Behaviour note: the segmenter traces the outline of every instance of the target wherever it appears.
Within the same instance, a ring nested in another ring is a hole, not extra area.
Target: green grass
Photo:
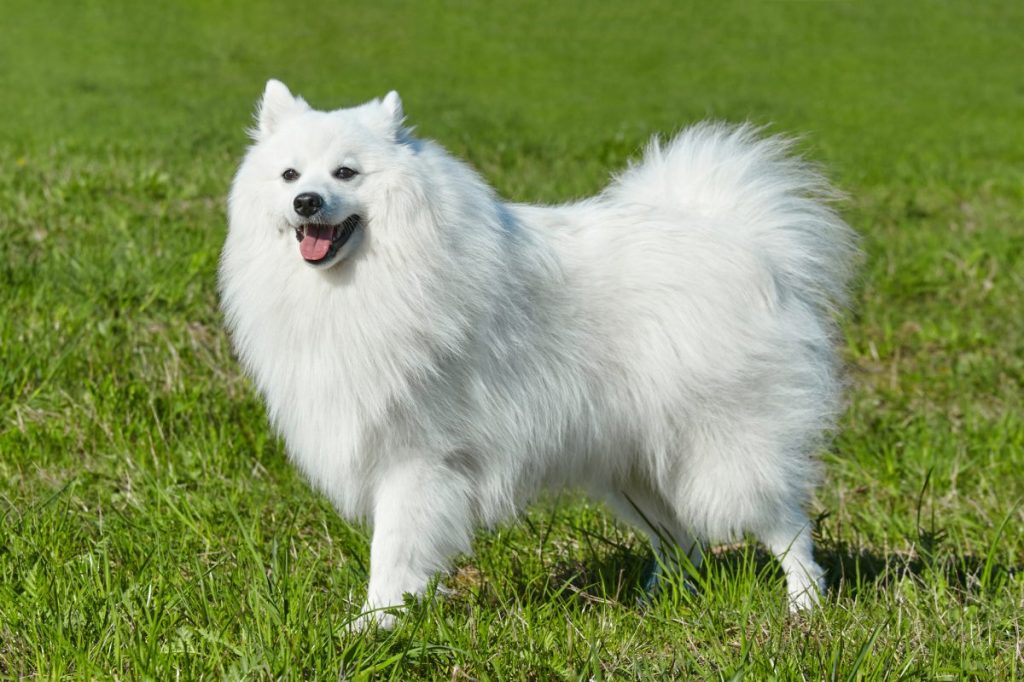
[[[158,679],[309,678],[452,679],[1021,679],[1024,675],[1024,541],[1024,79],[1024,5],[1018,2],[937,2],[586,3],[564,0],[498,5],[223,2],[140,3],[136,2],[5,2],[0,33],[0,656],[0,677]],[[529,201],[563,200],[594,191],[650,137],[707,116],[757,122],[804,136],[802,146],[851,197],[841,210],[863,236],[866,256],[845,331],[851,397],[816,506],[818,558],[828,570],[831,592],[823,608],[807,616],[787,617],[780,571],[755,545],[715,548],[694,597],[672,584],[645,610],[634,603],[648,547],[600,509],[573,496],[532,506],[524,521],[479,534],[475,549],[442,584],[449,594],[414,607],[395,633],[347,634],[366,585],[366,530],[347,525],[293,472],[228,348],[217,307],[214,270],[225,230],[224,197],[266,77],[279,77],[320,107],[347,105],[397,87],[417,128],[473,162],[507,197]]]

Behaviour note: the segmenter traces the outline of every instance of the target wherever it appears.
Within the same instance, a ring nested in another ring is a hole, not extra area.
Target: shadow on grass
[[[820,542],[814,556],[825,570],[828,593],[846,598],[889,590],[902,581],[909,579],[925,584],[940,582],[965,598],[995,589],[1022,573],[1022,566],[1009,566],[995,561],[989,556],[944,552],[878,552],[840,542]],[[643,544],[577,560],[561,560],[552,562],[543,581],[507,578],[504,587],[525,602],[549,601],[634,604],[644,596],[644,585],[652,564],[652,553]],[[743,575],[754,575],[760,584],[782,583],[784,575],[776,559],[756,543],[743,543],[710,549],[699,572],[701,581],[715,575],[714,581],[739,579]]]
[[[990,556],[931,551],[927,542],[919,552],[898,552],[880,553],[868,549],[853,547],[839,540],[821,548],[819,559],[826,570],[829,591],[854,596],[866,592],[889,589],[903,580],[911,579],[926,583],[939,581],[965,595],[978,594],[997,588],[1021,573],[1022,566],[1009,566],[996,561]]]

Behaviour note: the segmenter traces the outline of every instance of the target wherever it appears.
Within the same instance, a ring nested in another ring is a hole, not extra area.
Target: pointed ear
[[[404,120],[404,116],[401,99],[399,95],[396,91],[392,90],[384,97],[381,103],[384,110],[389,116],[399,124]]]
[[[286,119],[303,112],[309,110],[309,106],[302,98],[293,96],[287,87],[282,82],[275,79],[271,79],[267,82],[264,94],[259,104],[256,116],[258,126],[251,133],[254,139],[258,141],[267,137]]]
[[[380,105],[385,117],[386,123],[392,136],[397,137],[404,121],[404,114],[401,100],[397,92],[392,90],[381,100]]]

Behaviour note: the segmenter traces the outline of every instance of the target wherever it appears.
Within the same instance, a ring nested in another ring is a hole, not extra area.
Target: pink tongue
[[[323,259],[329,251],[334,231],[333,226],[327,225],[307,225],[305,229],[305,234],[300,244],[300,253],[304,259],[315,261]]]

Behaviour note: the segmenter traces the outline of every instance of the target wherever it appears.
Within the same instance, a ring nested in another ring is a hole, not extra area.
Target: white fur
[[[317,112],[272,80],[262,103],[254,142],[237,173],[230,196],[230,227],[219,272],[223,306],[238,355],[266,402],[269,416],[297,466],[345,517],[373,524],[368,609],[401,604],[404,593],[421,594],[432,575],[470,547],[474,525],[491,525],[514,514],[543,488],[579,485],[653,536],[669,537],[699,558],[700,543],[753,534],[781,559],[794,608],[813,605],[822,587],[822,571],[812,558],[810,524],[804,509],[820,474],[814,456],[836,415],[839,397],[832,312],[841,300],[855,247],[852,232],[826,204],[830,189],[777,138],[759,139],[752,128],[700,123],[663,145],[653,141],[644,157],[595,198],[550,208],[503,203],[474,171],[433,143],[412,138],[397,93],[352,109]],[[332,221],[359,212],[365,222],[331,267],[313,269],[299,257],[292,198],[304,190],[322,193]],[[348,182],[330,176],[340,164],[361,172]],[[294,184],[280,178],[289,166],[303,174]]]

